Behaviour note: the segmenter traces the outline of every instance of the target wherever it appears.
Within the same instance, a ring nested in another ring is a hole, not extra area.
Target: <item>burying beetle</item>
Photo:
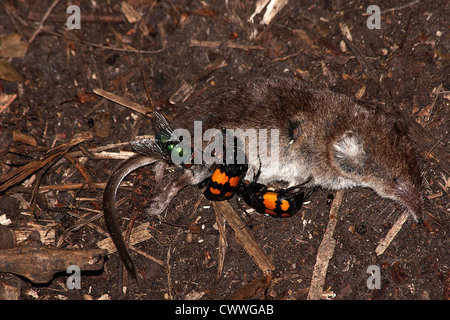
[[[243,181],[238,191],[246,203],[258,212],[275,218],[285,218],[290,217],[298,212],[302,206],[317,189],[317,187],[314,187],[307,193],[301,190],[299,186],[292,187],[287,189],[281,189],[269,190],[267,186],[256,182],[261,170],[259,170],[253,181],[247,184]]]

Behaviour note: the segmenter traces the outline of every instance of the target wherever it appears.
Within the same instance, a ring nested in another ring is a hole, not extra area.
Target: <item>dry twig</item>
[[[383,254],[386,249],[401,229],[403,225],[406,221],[408,219],[409,215],[408,211],[405,211],[394,224],[387,234],[385,238],[381,239],[376,249],[375,250],[376,254],[379,255]]]
[[[45,22],[49,16],[51,12],[54,8],[59,2],[61,0],[55,0],[46,12],[39,24],[39,26],[32,35],[28,41],[28,45],[29,45],[33,42],[35,38],[42,30]]]
[[[83,142],[92,138],[93,136],[91,132],[86,132],[75,136],[72,140],[67,143],[61,145],[49,151],[56,152],[40,160],[36,160],[29,163],[12,171],[0,178],[0,192],[1,192],[22,181],[26,178],[40,169],[45,167],[56,159],[61,157],[66,154],[68,150],[77,145]]]
[[[170,47],[170,46],[162,48],[158,50],[151,51],[147,50],[138,50],[130,48],[118,48],[100,45],[95,43],[80,40],[75,38],[71,38],[65,37],[65,36],[55,32],[53,32],[49,30],[44,30],[45,33],[59,37],[66,40],[71,41],[77,42],[90,46],[104,50],[133,53],[142,54],[153,54],[160,53],[164,51]]]
[[[247,230],[245,226],[242,222],[237,214],[227,201],[214,201],[213,206],[216,212],[225,217],[227,221],[234,231],[236,236],[237,240],[253,260],[260,269],[265,275],[269,276],[274,269],[275,271],[275,267],[269,259],[264,253],[262,249]]]
[[[220,279],[223,271],[224,261],[225,259],[227,243],[226,238],[226,233],[225,229],[226,227],[225,223],[226,219],[218,212],[220,211],[215,211],[216,215],[216,222],[218,227],[219,233],[219,248],[218,267],[216,279]]]
[[[47,248],[38,241],[28,241],[20,246],[9,249],[0,250],[0,272],[7,272],[21,275],[35,283],[40,284],[49,282],[57,272],[65,272],[70,265],[76,265],[82,270],[99,270],[103,268],[104,258],[106,254],[106,250],[94,249],[71,250],[51,249]]]
[[[317,300],[321,298],[322,294],[329,262],[334,253],[336,242],[333,238],[333,234],[337,223],[337,219],[338,211],[343,197],[344,191],[342,190],[337,191],[331,207],[329,215],[330,219],[322,241],[319,247],[310,287],[307,298],[309,300]]]
[[[192,47],[199,47],[214,48],[218,48],[222,46],[225,46],[229,48],[245,50],[264,50],[263,46],[257,45],[252,45],[242,44],[236,43],[230,40],[225,42],[217,41],[202,41],[194,39],[193,38],[190,42],[189,46]]]
[[[150,113],[152,112],[152,108],[148,108],[143,106],[139,104],[121,97],[114,94],[105,90],[99,88],[95,88],[93,92],[105,98],[130,109],[137,112],[151,117]]]

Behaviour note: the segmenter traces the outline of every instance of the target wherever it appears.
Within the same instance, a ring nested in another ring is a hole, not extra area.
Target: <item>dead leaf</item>
[[[189,228],[191,233],[196,234],[200,234],[201,230],[201,226],[199,225],[197,225],[193,224],[195,225],[190,225]]]
[[[6,36],[0,38],[0,56],[7,58],[19,58],[24,57],[27,51],[27,43],[23,41],[20,35],[15,33],[13,33]]]
[[[404,284],[408,279],[408,275],[405,270],[400,264],[399,262],[395,262],[392,267],[391,272],[391,277],[394,282],[398,284]]]
[[[253,280],[248,283],[243,285],[244,286],[239,287],[230,294],[227,298],[227,299],[234,300],[243,300],[250,299],[256,295],[259,291],[267,289],[270,285],[271,277],[266,276],[262,276],[261,278]]]
[[[77,92],[76,100],[81,104],[83,104],[87,102],[90,102],[98,100],[98,97],[95,95],[91,93],[87,92],[79,92],[78,94]]]
[[[23,82],[23,77],[14,70],[14,69],[6,60],[0,59],[0,78],[6,81],[15,82]]]
[[[205,292],[199,292],[192,290],[194,291],[192,291],[186,295],[184,299],[187,300],[198,300],[202,298],[204,296]]]
[[[426,118],[430,117],[431,108],[432,106],[430,105],[428,105],[426,106],[420,110],[417,114],[417,116],[424,118]]]

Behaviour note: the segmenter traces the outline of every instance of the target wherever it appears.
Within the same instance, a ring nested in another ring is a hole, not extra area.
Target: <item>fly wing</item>
[[[167,131],[171,136],[174,131],[170,124],[168,122],[166,118],[160,113],[156,111],[154,111],[153,114],[154,117],[153,117],[155,124],[155,129],[156,133],[157,133],[164,130],[165,131]]]
[[[166,160],[170,160],[170,154],[167,153],[155,139],[140,139],[142,140],[137,140],[132,142],[131,144],[133,149],[138,153],[144,155],[153,156],[162,159]]]

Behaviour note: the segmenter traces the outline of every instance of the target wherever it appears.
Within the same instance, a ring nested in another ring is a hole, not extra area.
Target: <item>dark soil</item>
[[[367,29],[365,12],[371,1],[290,1],[269,26],[259,25],[262,14],[256,16],[254,23],[246,21],[254,11],[254,1],[173,1],[128,0],[142,16],[142,23],[129,24],[121,11],[120,0],[104,1],[74,1],[81,7],[81,30],[69,30],[64,26],[68,1],[60,1],[23,57],[11,59],[10,64],[24,78],[23,82],[0,80],[0,93],[17,94],[17,98],[6,108],[0,111],[0,169],[2,175],[17,167],[44,156],[47,150],[68,141],[77,133],[91,131],[95,137],[70,151],[84,151],[84,166],[96,182],[104,183],[119,160],[94,159],[86,149],[130,141],[137,135],[153,134],[150,119],[110,101],[97,106],[102,99],[93,93],[93,88],[101,88],[146,106],[177,113],[177,107],[166,104],[185,81],[196,88],[189,97],[248,75],[283,75],[302,78],[316,86],[346,94],[364,102],[390,103],[388,96],[374,81],[380,81],[390,94],[394,104],[418,123],[442,145],[448,140],[449,80],[449,2],[426,0],[403,7],[404,1],[391,1],[382,8],[381,21],[381,29]],[[437,145],[429,145],[427,149],[417,147],[422,169],[426,224],[418,226],[409,218],[383,255],[377,256],[374,249],[403,212],[394,202],[382,199],[369,189],[346,190],[339,212],[339,219],[334,235],[337,245],[328,268],[324,289],[335,294],[334,299],[448,299],[450,290],[449,225],[449,174],[445,162],[428,155]],[[131,252],[146,286],[141,290],[129,279],[125,299],[187,299],[195,296],[204,299],[223,299],[229,297],[244,285],[263,279],[263,274],[237,241],[231,228],[226,228],[227,247],[223,272],[217,279],[219,235],[214,211],[209,201],[203,198],[196,208],[202,192],[198,187],[188,187],[178,195],[160,221],[143,214],[153,191],[153,169],[149,167],[137,171],[128,178],[133,182],[132,193],[121,192],[121,196],[131,195],[130,200],[120,205],[123,228],[127,226],[132,213],[136,215],[136,225],[150,221],[152,238],[135,246],[170,265],[169,269]],[[277,269],[267,288],[240,296],[253,299],[306,299],[319,246],[329,220],[331,191],[319,189],[297,215],[288,219],[272,219],[256,213],[245,213],[238,198],[229,201]],[[95,214],[85,209],[101,210],[102,189],[78,189],[40,193],[34,207],[22,206],[31,200],[34,183],[16,185],[0,195],[0,216],[6,214],[14,226],[30,219],[52,224],[56,231],[56,245],[61,248],[96,248],[97,242],[105,238],[93,225],[104,229],[102,217],[72,232],[72,227],[80,221],[73,213],[86,219]],[[35,286],[22,279],[20,298],[49,300],[117,298],[118,254],[111,254],[102,272],[82,275],[82,289],[66,290],[66,276],[60,275],[47,285]],[[54,1],[4,1],[0,6],[0,37],[17,32],[27,41],[38,27],[39,22]],[[48,168],[42,178],[41,186],[85,183],[84,178],[67,160]],[[355,44],[376,72],[375,78],[365,69],[352,51],[341,49],[341,23],[349,27]],[[381,267],[381,290],[368,289],[366,284],[370,264]],[[37,146],[29,146],[13,136],[14,131],[36,139]],[[195,40],[220,42],[208,48],[189,45]],[[208,65],[221,59],[227,64],[211,70]],[[234,48],[226,42],[242,44],[245,48]],[[7,281],[11,276],[3,273],[0,281]],[[132,48],[147,51],[133,54]],[[179,173],[171,170],[166,179]]]

